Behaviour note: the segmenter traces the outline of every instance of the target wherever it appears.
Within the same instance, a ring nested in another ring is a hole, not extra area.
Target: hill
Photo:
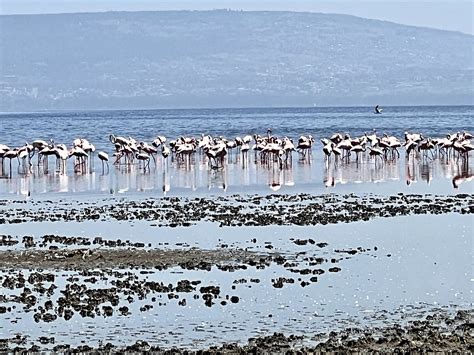
[[[343,15],[283,12],[247,12],[217,10],[209,11],[121,12],[76,14],[0,16],[0,111],[20,111],[54,109],[273,106],[404,104],[471,104],[473,95],[473,36],[460,33],[407,26]]]

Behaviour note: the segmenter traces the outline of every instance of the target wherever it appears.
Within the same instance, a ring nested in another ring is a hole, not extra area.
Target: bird
[[[224,158],[227,154],[227,149],[226,145],[218,145],[210,148],[205,151],[206,156],[209,158],[209,162],[212,169],[223,168],[223,164]],[[211,163],[214,161],[215,165]],[[219,166],[219,162],[221,163]]]
[[[102,151],[100,151],[97,155],[100,160],[101,160],[102,164],[102,173],[104,173],[104,163],[106,164],[107,168],[107,174],[109,171],[108,159],[109,160],[108,154]]]
[[[330,140],[334,143],[336,144],[340,143],[343,139],[342,135],[340,133],[336,133],[332,135],[329,139]]]
[[[69,151],[69,157],[75,156],[74,157],[76,158],[76,162],[74,166],[74,169],[80,168],[80,170],[84,170],[81,172],[84,172],[85,163],[85,159],[88,158],[88,154],[80,147],[76,146]]]
[[[418,144],[414,141],[410,139],[409,139],[403,144],[405,145],[406,153],[406,159],[407,157],[408,159],[412,152],[416,152],[416,149]]]
[[[367,133],[364,134],[367,139],[370,143],[373,148],[377,143],[377,139],[376,130],[374,129],[372,134],[371,135],[367,135]]]
[[[130,144],[129,140],[125,138],[120,136],[116,136],[112,134],[109,137],[110,142],[114,144],[117,143],[122,145],[126,145]]]
[[[366,148],[360,145],[356,145],[351,148],[350,151],[352,151],[356,153],[356,162],[358,162],[360,153],[365,152]]]
[[[311,151],[312,145],[314,143],[314,139],[311,134],[306,137],[307,136],[300,136],[298,141],[297,150],[298,148],[303,155],[304,156],[306,156],[307,153]]]
[[[286,156],[285,158],[286,162],[288,159],[292,160],[292,152],[295,151],[295,147],[293,142],[290,138],[286,137],[285,137],[282,142],[282,148],[284,151]]]
[[[165,159],[169,156],[171,152],[169,148],[165,145],[167,144],[163,144],[162,147],[162,152],[161,152],[164,159]]]
[[[140,152],[141,151],[142,151],[150,155],[154,161],[156,166],[156,160],[155,155],[157,152],[157,147],[154,147],[152,143],[152,146],[145,142],[140,142],[138,146]]]
[[[333,151],[332,144],[333,146],[333,143],[328,141],[323,147],[323,151],[326,157],[326,161],[329,161],[330,156]]]
[[[346,152],[346,156],[347,160],[349,159],[351,148],[352,150],[352,145],[350,137],[347,134],[346,137],[341,141],[337,144],[337,148],[341,149],[341,150]],[[343,157],[344,159],[344,156]]]
[[[144,153],[137,153],[135,156],[137,160],[145,162],[144,163],[144,170],[145,172],[148,167],[149,169],[150,157],[148,154]]]
[[[9,159],[9,165],[10,171],[9,169],[10,176],[10,178],[12,174],[11,163],[12,159],[17,157],[18,156],[18,152],[17,149],[12,149],[7,151],[3,154],[3,158],[5,158]]]
[[[339,157],[343,154],[342,150],[336,146],[337,145],[333,143],[331,144],[332,152],[335,156],[337,161],[338,157]]]
[[[378,156],[383,162],[383,158],[384,154],[382,150],[378,148],[369,147],[369,156],[377,158]]]
[[[249,144],[252,140],[253,139],[251,135],[247,135],[242,138],[243,143],[245,143]]]
[[[161,145],[165,143],[166,141],[166,137],[162,136],[157,136],[157,138],[152,141],[152,145],[157,148]]]
[[[64,174],[66,173],[66,164],[67,160],[69,157],[69,153],[66,146],[60,144],[56,146],[53,150],[56,157],[57,161],[58,170]]]

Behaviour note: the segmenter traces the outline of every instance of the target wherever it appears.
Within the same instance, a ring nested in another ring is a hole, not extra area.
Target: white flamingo
[[[108,163],[109,159],[108,154],[102,151],[100,151],[97,155],[100,160],[101,160],[102,166],[102,174],[104,174],[104,164],[106,164],[107,168],[107,174],[109,171],[109,165]]]
[[[3,154],[3,158],[9,159],[9,171],[10,177],[12,176],[12,172],[11,163],[12,159],[16,158],[18,156],[18,152],[17,149],[10,149]]]
[[[144,153],[137,153],[135,156],[137,160],[143,162],[144,164],[144,170],[145,172],[148,167],[149,169],[150,157],[148,154]]]

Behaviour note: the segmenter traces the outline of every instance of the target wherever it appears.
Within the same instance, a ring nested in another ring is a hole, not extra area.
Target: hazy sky
[[[404,24],[459,31],[474,35],[473,18],[474,0],[333,0],[190,0],[0,0],[0,14],[7,14],[85,12],[114,11],[167,10],[192,10],[221,9],[226,8],[238,10],[277,10],[304,11],[347,14],[376,19],[386,20]]]

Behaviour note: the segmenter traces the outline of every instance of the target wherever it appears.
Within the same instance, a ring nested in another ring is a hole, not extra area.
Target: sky
[[[253,10],[269,10],[302,11],[346,14],[375,19],[390,21],[408,25],[428,27],[474,34],[473,18],[474,0],[315,0],[176,0],[0,0],[0,14],[32,14],[117,11],[187,10],[210,10],[214,9]]]

